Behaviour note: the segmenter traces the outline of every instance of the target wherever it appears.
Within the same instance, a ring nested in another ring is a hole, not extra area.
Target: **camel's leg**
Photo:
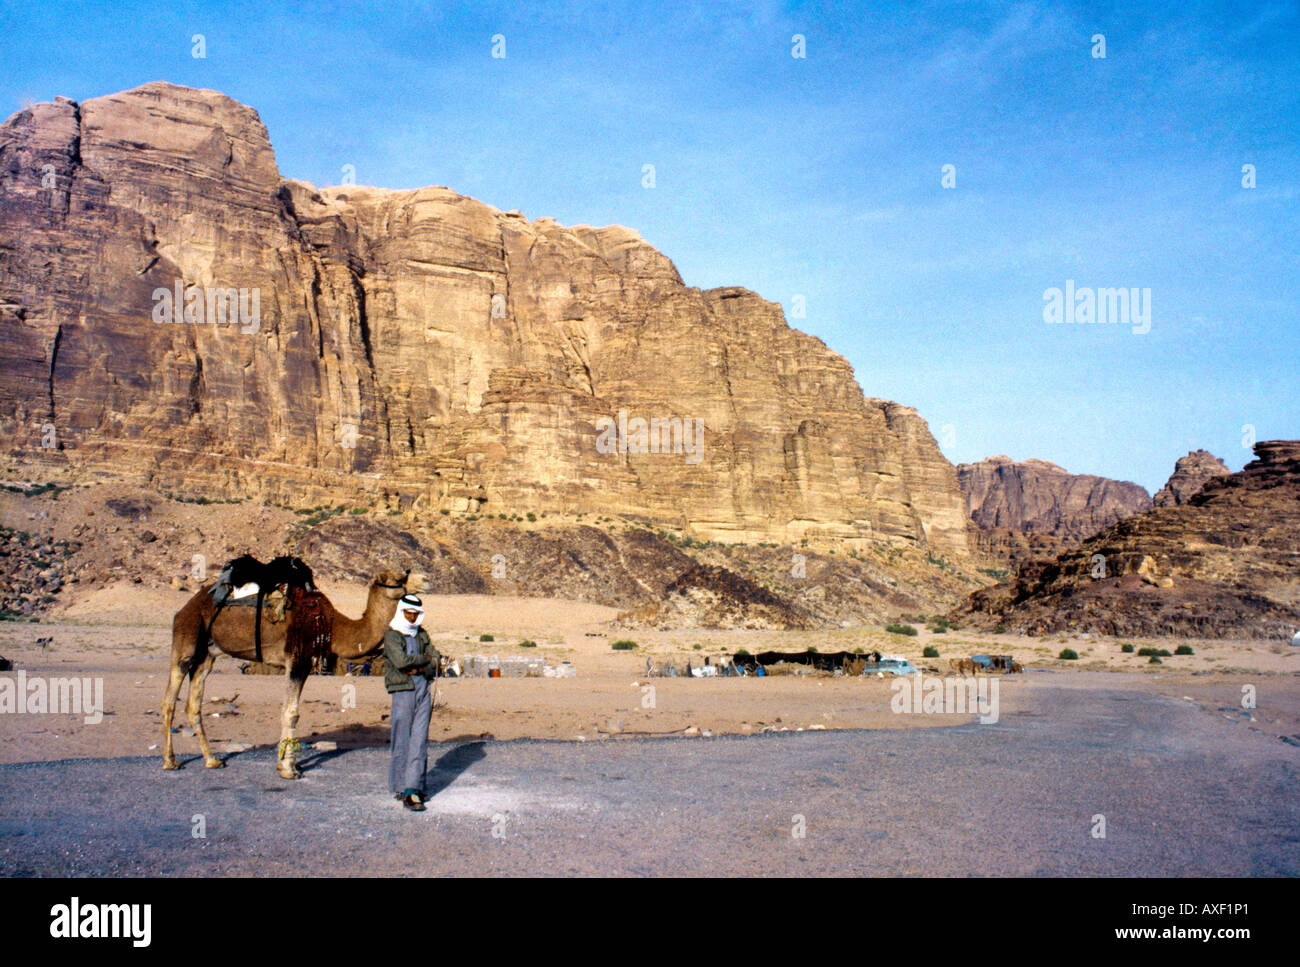
[[[185,672],[173,654],[168,685],[164,699],[162,711],[162,720],[165,736],[163,769],[168,770],[180,769],[180,765],[174,756],[172,727],[175,705],[185,676]]]
[[[187,699],[187,709],[189,720],[196,734],[207,768],[221,768],[225,765],[224,761],[215,756],[209,744],[202,721],[202,706],[205,682],[217,658],[217,652],[210,650],[192,674]]]
[[[290,662],[286,670],[287,683],[285,703],[282,712],[282,722],[281,737],[277,752],[277,771],[283,779],[299,779],[302,775],[296,764],[299,744],[295,734],[299,716],[299,702],[308,672],[295,672]]]

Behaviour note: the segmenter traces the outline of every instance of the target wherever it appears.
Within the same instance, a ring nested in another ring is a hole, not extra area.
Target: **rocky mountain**
[[[686,287],[672,263],[628,228],[573,226],[502,211],[438,186],[400,192],[352,185],[324,188],[282,178],[265,126],[254,110],[218,93],[154,83],[79,103],[62,98],[17,112],[0,129],[0,429],[11,442],[10,465],[81,480],[103,478],[217,501],[250,497],[293,507],[340,501],[417,520],[445,514],[603,513],[668,524],[703,539],[830,543],[852,549],[880,543],[956,557],[970,554],[966,503],[924,420],[909,407],[864,396],[845,359],[786,323],[780,307],[744,289]],[[1085,499],[1031,502],[1019,517],[1084,530],[1110,512]]]
[[[1118,522],[1052,560],[1023,565],[1018,579],[973,593],[958,612],[977,626],[1003,625],[1035,634],[1080,630],[1116,635],[1166,635],[1289,639],[1300,625],[1300,441],[1269,441],[1255,445],[1256,459],[1239,472],[1215,476],[1183,503],[1157,507]]]
[[[1004,528],[1010,531],[1052,535],[1065,544],[1076,543],[1120,519],[1150,508],[1152,500],[1146,490],[1137,484],[1090,475],[1072,474],[1051,462],[1040,460],[1014,461],[1001,454],[973,464],[958,464],[957,474],[971,520],[984,532]]]
[[[496,594],[577,600],[618,608],[625,627],[835,628],[883,624],[900,613],[927,613],[954,605],[975,582],[944,561],[936,566],[928,550],[882,545],[864,553],[705,541],[605,515],[501,519],[484,515],[436,515],[428,521],[411,522],[402,515],[375,515],[338,505],[302,511],[243,498],[183,499],[138,486],[108,481],[29,487],[7,484],[0,488],[0,619],[35,620],[70,610],[82,614],[102,595],[124,587],[148,594],[197,590],[229,559],[251,550],[264,558],[289,552],[306,558],[320,581],[365,584],[382,568],[410,569],[413,589],[436,594]]]
[[[1222,460],[1205,450],[1196,450],[1177,460],[1174,471],[1164,487],[1153,498],[1154,505],[1159,507],[1185,504],[1211,479],[1230,474],[1229,470]]]

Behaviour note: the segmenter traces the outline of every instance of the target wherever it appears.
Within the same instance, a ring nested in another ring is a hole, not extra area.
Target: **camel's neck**
[[[386,629],[395,611],[395,602],[382,594],[377,587],[371,586],[366,609],[360,619],[352,619],[337,611],[333,628],[332,649],[340,658],[347,660],[363,658],[374,653],[381,644]]]

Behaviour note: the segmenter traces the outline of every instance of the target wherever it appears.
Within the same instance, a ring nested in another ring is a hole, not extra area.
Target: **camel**
[[[201,713],[205,681],[220,651],[239,659],[255,660],[254,624],[256,608],[225,605],[220,611],[213,604],[210,584],[197,592],[174,616],[170,675],[162,710],[165,740],[163,769],[180,769],[173,751],[172,721],[183,678],[190,677],[186,711],[199,743],[207,768],[221,768],[226,764],[213,753],[206,736]],[[370,586],[366,609],[360,619],[352,619],[337,611],[326,598],[324,603],[331,630],[331,651],[341,659],[355,662],[380,651],[384,633],[395,612],[396,602],[405,592],[408,572],[380,571]],[[286,621],[273,622],[268,607],[261,616],[261,662],[285,669],[287,688],[281,719],[281,734],[277,752],[277,771],[283,779],[299,779],[302,774],[296,764],[301,745],[295,736],[301,692],[312,667],[310,661],[285,661]]]
[[[949,662],[951,670],[955,671],[963,677],[969,673],[978,677],[979,665],[970,659],[950,659]]]

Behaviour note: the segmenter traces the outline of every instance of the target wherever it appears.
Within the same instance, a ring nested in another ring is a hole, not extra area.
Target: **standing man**
[[[432,681],[438,673],[441,658],[421,624],[425,612],[418,596],[407,594],[400,599],[383,641],[385,664],[385,687],[392,697],[391,717],[391,754],[389,778],[390,789],[408,810],[425,811],[424,780],[427,764],[426,756],[432,704]]]

